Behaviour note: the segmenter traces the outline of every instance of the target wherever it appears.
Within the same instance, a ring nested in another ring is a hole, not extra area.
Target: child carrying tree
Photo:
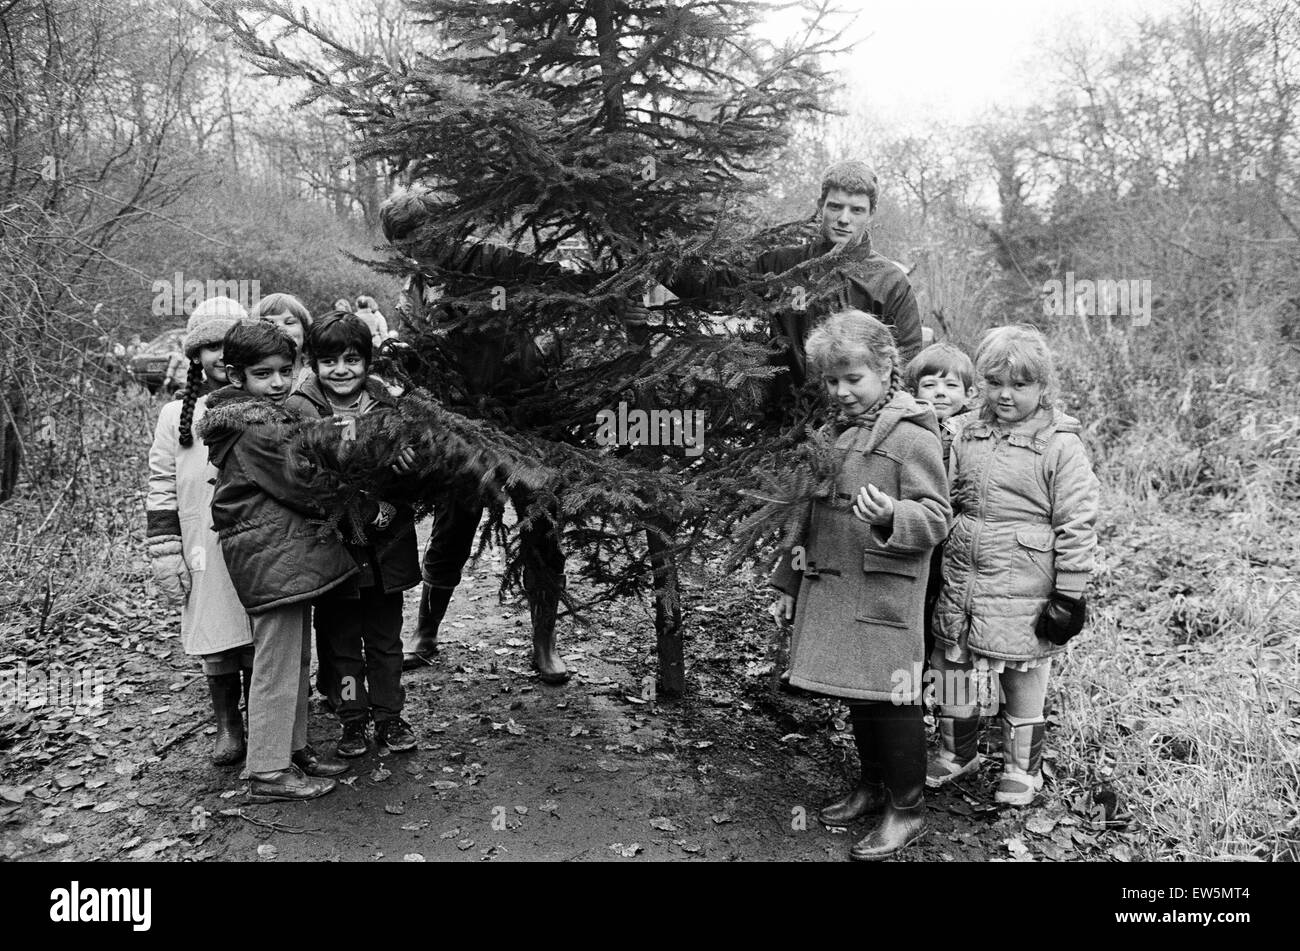
[[[870,860],[892,856],[924,833],[925,744],[920,682],[899,683],[900,673],[913,682],[923,654],[922,617],[930,552],[947,534],[950,512],[937,423],[930,408],[907,393],[899,376],[897,350],[889,328],[863,311],[845,310],[831,316],[811,333],[806,344],[808,359],[840,414],[821,434],[833,442],[834,485],[812,502],[801,541],[783,554],[770,582],[781,594],[770,610],[779,618],[793,619],[789,681],[795,687],[848,700],[861,769],[859,783],[848,795],[820,810],[823,823],[838,827],[883,809],[880,825],[851,849],[853,859]]]
[[[955,521],[943,555],[943,581],[934,616],[936,645],[930,662],[943,675],[944,693],[939,709],[941,748],[927,765],[927,786],[938,787],[978,769],[978,705],[993,702],[999,681],[1003,697],[1003,774],[994,795],[997,803],[1029,805],[1042,785],[1041,764],[1046,690],[1052,659],[1084,625],[1083,589],[1094,566],[1098,485],[1079,435],[1080,423],[1056,406],[1056,372],[1046,339],[1032,326],[1003,326],[988,331],[977,350],[974,363],[983,396],[978,412],[946,421],[954,438],[949,470]]]
[[[376,742],[394,751],[408,751],[416,746],[416,738],[403,718],[402,655],[403,591],[422,583],[413,511],[406,505],[393,508],[387,521],[361,527],[366,544],[348,546],[361,570],[354,583],[336,588],[317,601],[314,616],[320,674],[318,681],[343,726],[336,752],[345,757],[359,757],[367,751],[367,721],[374,720]],[[314,323],[307,337],[309,365],[312,372],[289,397],[286,407],[306,417],[332,417],[344,426],[375,409],[396,405],[386,386],[368,375],[372,359],[372,334],[357,315],[335,311]],[[409,448],[402,457],[413,462]]]
[[[249,704],[248,768],[254,801],[312,799],[334,790],[335,780],[326,777],[346,770],[346,763],[316,752],[307,742],[307,707],[310,658],[309,619],[310,602],[351,579],[360,570],[345,545],[322,526],[329,516],[318,508],[307,489],[313,475],[306,463],[289,449],[295,427],[303,418],[284,405],[290,393],[298,350],[292,339],[267,321],[235,325],[224,339],[224,359],[231,384],[212,394],[198,430],[218,471],[211,512],[234,586],[247,613],[255,648]],[[386,521],[381,503],[366,499],[362,518],[375,526]]]
[[[253,664],[252,638],[244,611],[234,588],[209,517],[216,471],[209,463],[207,447],[194,439],[194,430],[206,411],[207,392],[227,384],[222,341],[229,328],[248,317],[242,306],[227,297],[214,297],[201,302],[190,315],[181,347],[189,365],[184,398],[167,403],[160,412],[149,456],[149,489],[146,501],[146,542],[158,591],[181,608],[181,643],[186,654],[199,656],[207,679],[217,731],[211,762],[224,768],[237,764],[245,756],[245,729],[239,706],[241,694],[246,694]]]

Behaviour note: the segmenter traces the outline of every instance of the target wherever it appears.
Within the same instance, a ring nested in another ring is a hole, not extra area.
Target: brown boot
[[[240,674],[236,672],[228,674],[209,676],[208,680],[217,729],[217,734],[210,761],[218,767],[231,767],[243,760],[246,753],[244,726],[239,707],[241,691]]]
[[[337,784],[335,780],[328,778],[307,777],[295,764],[286,769],[268,772],[250,774],[250,799],[255,802],[290,801],[301,801],[317,798],[333,791]]]

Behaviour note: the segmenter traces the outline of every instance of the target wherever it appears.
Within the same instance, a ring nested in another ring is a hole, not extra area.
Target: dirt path
[[[100,644],[113,672],[102,709],[88,716],[33,710],[6,737],[0,805],[0,855],[11,859],[330,860],[841,860],[866,826],[836,835],[815,822],[815,809],[850,782],[856,759],[840,708],[830,702],[770,694],[763,595],[747,577],[699,579],[684,592],[694,629],[689,666],[694,694],[677,706],[645,700],[645,685],[653,673],[653,636],[648,611],[634,604],[593,611],[586,626],[563,625],[562,646],[576,677],[564,687],[542,686],[530,672],[527,610],[498,602],[499,556],[490,553],[466,575],[448,613],[436,666],[407,676],[407,715],[422,743],[415,752],[358,758],[337,793],[307,804],[248,804],[239,777],[208,765],[207,688],[175,638],[160,640],[153,631],[175,627],[152,605],[77,633]],[[990,806],[988,775],[960,790],[929,798],[932,831],[907,859],[1077,858],[1080,819],[1057,809],[1004,814]],[[310,735],[317,744],[333,744],[338,726],[314,701]],[[1025,821],[1036,817],[1038,834],[1026,834]],[[407,623],[416,614],[412,592]]]

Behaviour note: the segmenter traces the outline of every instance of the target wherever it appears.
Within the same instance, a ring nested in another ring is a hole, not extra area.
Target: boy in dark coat
[[[928,347],[907,364],[903,378],[910,392],[919,400],[930,404],[940,425],[944,467],[947,472],[954,430],[947,422],[967,413],[977,393],[973,363],[966,353],[952,344],[940,343]],[[932,616],[942,582],[941,568],[943,548],[941,543],[932,553],[925,605],[925,662],[927,666],[935,644]]]
[[[291,339],[269,323],[252,322],[235,325],[225,336],[223,356],[231,384],[213,393],[197,430],[217,471],[211,514],[237,595],[248,614],[254,642],[254,665],[249,697],[249,731],[247,759],[252,797],[257,801],[311,799],[334,790],[335,781],[324,777],[347,769],[339,760],[317,754],[307,742],[307,708],[310,650],[307,634],[311,601],[348,581],[360,569],[341,541],[312,527],[311,521],[326,519],[307,492],[310,476],[305,462],[289,451],[291,427],[302,419],[284,405],[290,391],[298,349]],[[368,500],[363,518],[379,518],[379,504]]]
[[[396,752],[413,749],[417,740],[403,717],[402,656],[403,591],[421,582],[413,513],[408,506],[387,506],[380,521],[364,528],[365,545],[347,545],[360,570],[352,584],[334,589],[317,601],[314,619],[320,668],[318,682],[343,725],[337,753],[348,758],[364,755],[367,749],[366,721],[374,718],[376,742]],[[311,371],[285,405],[306,417],[332,417],[342,425],[372,411],[395,406],[395,400],[381,382],[368,376],[372,358],[372,334],[357,315],[335,312],[315,321],[306,340]]]

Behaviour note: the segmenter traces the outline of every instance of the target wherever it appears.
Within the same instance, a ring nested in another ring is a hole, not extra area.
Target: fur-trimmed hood
[[[250,395],[246,390],[228,384],[209,395],[206,412],[196,428],[197,434],[209,448],[211,462],[218,466],[235,441],[251,428],[266,425],[289,425],[301,420],[302,416],[286,406],[267,399]]]

